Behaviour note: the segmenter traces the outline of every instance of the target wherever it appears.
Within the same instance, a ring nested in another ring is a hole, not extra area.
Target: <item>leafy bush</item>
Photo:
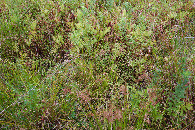
[[[43,1],[35,0],[27,3],[22,0],[12,1],[8,0],[2,2],[0,6],[1,28],[0,51],[0,82],[1,104],[0,106],[1,128],[53,129],[138,129],[170,129],[174,128],[183,129],[194,129],[193,123],[194,71],[194,8],[194,4],[191,0],[169,1],[142,1],[104,0],[93,1],[87,0],[83,1],[79,0],[63,0],[57,1],[53,0]]]

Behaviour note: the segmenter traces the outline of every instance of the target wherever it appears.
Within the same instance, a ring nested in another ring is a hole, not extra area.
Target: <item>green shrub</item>
[[[37,0],[26,3],[22,0],[14,1],[3,1],[0,6],[1,27],[0,52],[0,87],[1,99],[0,106],[1,128],[53,129],[138,129],[193,129],[193,115],[194,63],[194,4],[191,0],[183,1],[136,1],[111,0],[105,1],[101,0],[95,1],[88,0],[82,1],[78,0],[42,1]]]

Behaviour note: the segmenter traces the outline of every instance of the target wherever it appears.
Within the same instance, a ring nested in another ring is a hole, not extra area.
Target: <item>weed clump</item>
[[[1,96],[0,103],[0,128],[48,129],[140,129],[194,129],[193,125],[194,73],[194,20],[194,4],[191,0],[181,1],[138,1],[134,0],[130,1],[117,0],[102,1],[104,0],[92,1],[87,0],[83,1],[78,0],[58,1],[53,0],[43,1],[36,0],[27,3],[23,0],[14,2],[7,0],[0,3],[0,20],[1,24],[0,51],[0,92]]]

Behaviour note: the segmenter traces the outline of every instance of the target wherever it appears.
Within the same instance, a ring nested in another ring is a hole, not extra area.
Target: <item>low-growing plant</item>
[[[0,4],[1,31],[0,44],[0,94],[2,98],[0,100],[0,128],[12,129],[18,129],[22,128],[31,129],[165,129],[193,129],[194,70],[194,4],[191,0],[167,1],[155,1],[151,0],[147,1],[100,0],[96,1],[87,0],[83,1],[79,0],[63,0],[57,1],[53,0],[43,1],[37,0],[26,2],[22,0],[11,1],[7,0]]]

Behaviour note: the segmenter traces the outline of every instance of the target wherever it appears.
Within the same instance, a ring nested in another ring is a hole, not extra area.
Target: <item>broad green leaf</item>
[[[82,11],[78,9],[77,10],[77,17],[79,21],[80,21],[83,15]]]
[[[31,29],[34,30],[35,30],[37,22],[35,19],[31,24]]]
[[[122,16],[125,17],[126,17],[126,10],[124,8]]]
[[[186,105],[187,110],[188,109],[189,110],[193,110],[193,104],[189,103]]]
[[[108,33],[109,32],[111,27],[109,27],[105,29],[104,34],[104,35]]]
[[[172,18],[176,18],[177,17],[177,13],[175,12],[170,12],[169,17]]]

